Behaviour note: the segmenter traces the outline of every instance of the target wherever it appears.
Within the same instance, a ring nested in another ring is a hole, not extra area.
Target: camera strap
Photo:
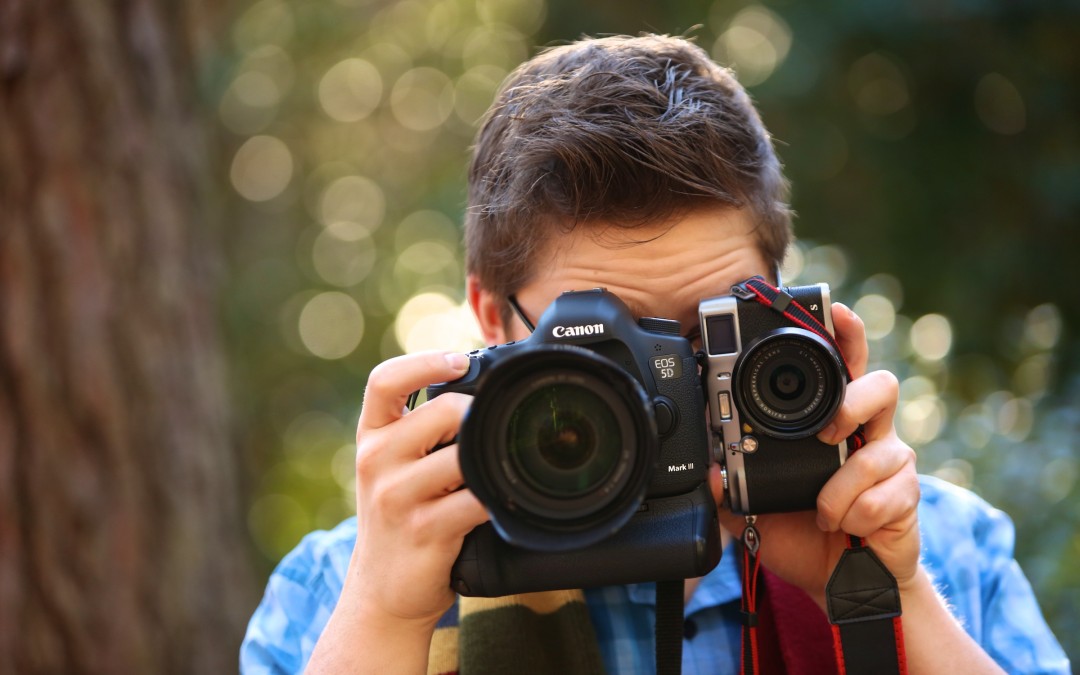
[[[837,670],[840,675],[907,674],[899,596],[895,578],[860,538],[848,535],[848,547],[842,555],[826,587],[827,606]],[[778,667],[774,658],[770,659],[759,651],[759,614],[763,576],[758,554],[762,541],[753,516],[749,516],[738,548],[742,575],[742,642],[740,675],[767,675]],[[768,644],[768,650],[779,646]]]
[[[885,673],[907,674],[902,627],[900,598],[895,577],[859,537],[847,535],[847,547],[841,556],[826,587],[827,611],[832,630],[837,665],[840,673],[854,675]],[[753,516],[747,516],[747,525],[741,537],[743,590],[742,608],[743,620],[742,675],[760,675],[757,639],[757,608],[760,567],[758,555],[762,540]],[[793,323],[814,333],[829,343],[841,357],[849,382],[852,374],[842,351],[833,336],[821,322],[783,290],[769,284],[761,277],[754,277],[732,287],[732,293],[743,300],[754,300],[781,314]],[[866,443],[861,426],[848,441],[853,453]]]
[[[657,675],[677,675],[681,673],[684,632],[684,579],[668,581],[657,581],[656,587],[655,659]]]
[[[760,542],[760,535],[754,524],[755,516],[747,516],[747,526],[742,533],[740,550],[742,587],[741,609],[742,625],[741,675],[757,675],[761,673],[758,653],[758,586],[761,578],[758,554]]]
[[[825,340],[841,357],[844,368],[849,381],[852,379],[851,372],[844,355],[834,337],[818,319],[781,288],[775,287],[765,281],[763,277],[755,276],[731,288],[732,294],[744,300],[753,300],[779,313],[796,325],[815,334]]]

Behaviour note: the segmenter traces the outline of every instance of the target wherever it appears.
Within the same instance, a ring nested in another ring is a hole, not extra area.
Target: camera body
[[[475,396],[458,434],[460,462],[465,482],[489,511],[492,520],[469,533],[452,571],[451,585],[462,595],[497,596],[524,592],[696,577],[709,572],[721,558],[718,522],[708,480],[711,452],[698,362],[677,321],[654,318],[635,319],[622,300],[602,289],[564,293],[550,306],[528,338],[471,352],[469,371],[460,379],[428,387],[428,399],[453,391]]]
[[[717,459],[723,462],[727,500],[733,513],[754,514],[815,509],[817,496],[824,484],[846,460],[848,449],[846,441],[830,446],[815,437],[833,418],[842,403],[847,380],[843,358],[830,343],[815,332],[799,326],[774,306],[763,304],[743,285],[736,285],[730,295],[707,299],[698,304],[705,362],[702,371]],[[830,291],[826,284],[780,288],[783,305],[791,298],[833,336]]]

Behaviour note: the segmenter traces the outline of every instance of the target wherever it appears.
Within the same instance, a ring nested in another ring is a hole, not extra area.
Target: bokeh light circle
[[[364,316],[359,306],[353,298],[343,292],[330,291],[318,294],[309,300],[300,312],[299,323],[299,334],[304,347],[317,357],[329,360],[344,358],[354,351],[361,341],[364,331]]]

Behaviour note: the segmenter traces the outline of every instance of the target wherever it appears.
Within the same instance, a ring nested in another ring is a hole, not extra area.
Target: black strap
[[[826,587],[827,607],[837,647],[840,672],[852,675],[876,673],[907,673],[903,640],[900,597],[895,578],[873,552],[857,537],[849,537],[849,547],[842,555]]]
[[[681,671],[684,628],[684,580],[662,581],[656,583],[656,625],[655,629],[656,647],[656,675],[679,675]]]

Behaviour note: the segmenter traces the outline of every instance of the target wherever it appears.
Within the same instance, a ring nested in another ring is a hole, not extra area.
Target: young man
[[[754,275],[769,277],[791,241],[787,188],[769,137],[743,88],[699,48],[681,39],[647,36],[588,40],[547,51],[519,68],[505,83],[479,133],[471,170],[466,234],[469,300],[487,342],[492,345],[528,336],[528,328],[509,311],[507,297],[514,294],[526,316],[534,320],[563,291],[606,287],[638,315],[678,319],[688,337],[696,337],[698,300],[727,293],[731,285]],[[462,483],[455,444],[431,453],[454,438],[471,398],[448,393],[406,413],[406,398],[416,389],[462,376],[468,363],[462,354],[424,353],[402,356],[377,366],[369,378],[357,432],[357,518],[307,538],[276,570],[241,651],[244,672],[409,673],[452,671],[454,646],[433,638],[440,623],[457,617],[458,599],[447,582],[465,535],[489,516]],[[850,534],[861,536],[895,576],[900,590],[908,667],[911,673],[1068,672],[1068,664],[1011,555],[1012,529],[1006,518],[969,493],[916,475],[914,452],[895,435],[898,382],[889,372],[865,373],[868,349],[862,324],[849,308],[836,304],[832,313],[837,338],[854,375],[836,420],[818,436],[832,444],[865,424],[866,442],[822,488],[815,511],[760,516],[762,565],[822,608],[825,584]],[[610,673],[650,670],[655,603],[650,584],[587,589],[582,597],[589,616],[573,649],[594,649]],[[738,672],[740,632],[736,557],[728,550],[716,571],[687,585],[689,630],[684,645],[685,672]],[[740,535],[746,521],[721,508],[724,540]],[[489,626],[486,645],[519,638]],[[709,477],[718,504],[724,499],[718,466]],[[489,667],[528,673],[526,659]],[[571,650],[562,638],[540,650]]]

